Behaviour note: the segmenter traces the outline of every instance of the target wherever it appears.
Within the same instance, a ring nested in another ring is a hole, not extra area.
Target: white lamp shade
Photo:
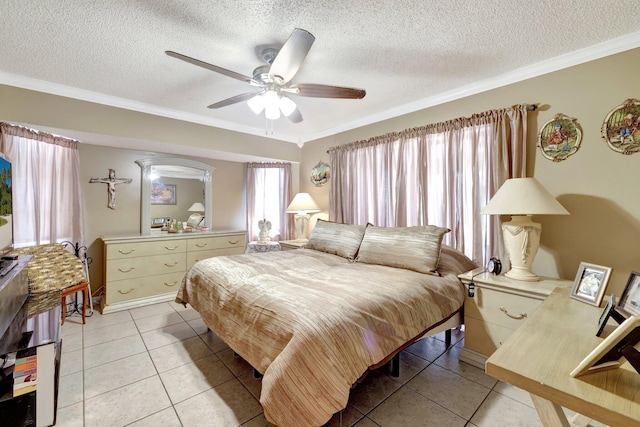
[[[484,215],[567,215],[571,214],[534,178],[513,178],[505,181],[504,183],[481,212]]]
[[[205,208],[202,203],[199,202],[195,202],[188,210],[188,211],[193,212],[204,212],[205,210]]]
[[[287,213],[308,213],[319,212],[321,211],[316,203],[308,193],[298,193],[294,198],[289,205],[287,209]]]

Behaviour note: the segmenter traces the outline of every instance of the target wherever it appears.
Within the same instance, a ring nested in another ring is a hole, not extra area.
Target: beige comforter
[[[277,252],[217,257],[198,262],[188,272],[178,293],[176,301],[189,304],[200,313],[206,324],[236,352],[263,374],[260,400],[267,420],[280,426],[316,426],[324,424],[333,414],[346,406],[351,386],[371,366],[379,362],[409,341],[448,318],[461,308],[464,299],[463,286],[455,275],[475,267],[466,257],[448,248],[443,248],[439,266],[440,277],[389,267],[351,262],[338,256],[307,249]]]

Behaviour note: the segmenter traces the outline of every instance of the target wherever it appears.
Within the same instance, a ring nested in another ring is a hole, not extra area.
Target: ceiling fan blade
[[[299,123],[303,121],[303,118],[298,108],[297,108],[288,116],[287,116],[289,120],[293,123]]]
[[[244,101],[246,101],[259,94],[261,92],[249,92],[251,93],[246,93],[234,96],[218,102],[210,105],[206,108],[215,109],[223,107]]]
[[[182,54],[171,51],[164,51],[167,55],[204,68],[227,76],[235,79],[249,83],[253,80],[251,77],[245,76],[241,74],[216,66]]]
[[[331,98],[354,99],[361,99],[365,97],[366,91],[362,89],[316,84],[298,84],[291,88],[292,89],[298,88],[298,92],[291,92],[301,96],[310,97]]]
[[[296,28],[279,51],[270,67],[269,74],[272,78],[276,76],[280,77],[284,83],[289,82],[295,75],[298,71],[307,55],[315,39],[313,35],[307,31],[302,29]]]

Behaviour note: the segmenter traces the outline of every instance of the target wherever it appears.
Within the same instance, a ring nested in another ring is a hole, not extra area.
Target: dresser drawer
[[[158,295],[169,293],[177,293],[185,272],[175,272],[175,273],[156,275],[124,280],[109,282],[106,288],[106,303],[110,304]]]
[[[246,243],[246,238],[244,234],[238,235],[208,237],[188,239],[187,244],[187,251],[189,252],[206,250],[228,248],[240,248],[244,251]]]
[[[244,254],[244,249],[240,247],[229,247],[231,248],[214,249],[204,250],[193,252],[187,253],[187,269],[191,268],[196,262],[209,258],[218,256]]]
[[[126,243],[110,244],[106,246],[106,259],[129,259],[129,258],[176,253],[186,253],[186,243],[184,239],[171,239],[171,240],[147,242]]]
[[[473,318],[514,330],[518,328],[522,323],[542,302],[541,300],[526,297],[493,290],[477,286],[474,298],[465,297],[465,317]]]
[[[107,264],[106,277],[107,282],[129,279],[147,276],[177,272],[186,272],[186,253],[178,253],[168,255],[155,255],[142,258],[120,259],[112,260]]]
[[[465,347],[478,353],[485,355],[491,355],[506,339],[510,337],[514,330],[503,326],[492,324],[473,318],[469,318],[465,316]]]

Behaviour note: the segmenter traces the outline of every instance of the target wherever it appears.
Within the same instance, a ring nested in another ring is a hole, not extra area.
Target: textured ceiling
[[[636,0],[603,1],[599,0],[475,0],[303,1],[193,0],[1,0],[0,84],[8,84],[259,135],[265,135],[265,116],[255,116],[244,102],[217,110],[206,109],[207,105],[253,89],[247,84],[164,55],[164,50],[172,50],[248,76],[261,63],[256,52],[264,45],[281,46],[296,26],[314,33],[316,40],[293,82],[346,86],[366,89],[368,95],[360,101],[294,97],[305,120],[296,125],[283,118],[273,123],[273,138],[300,143],[398,115],[610,54],[640,46],[640,9]]]

